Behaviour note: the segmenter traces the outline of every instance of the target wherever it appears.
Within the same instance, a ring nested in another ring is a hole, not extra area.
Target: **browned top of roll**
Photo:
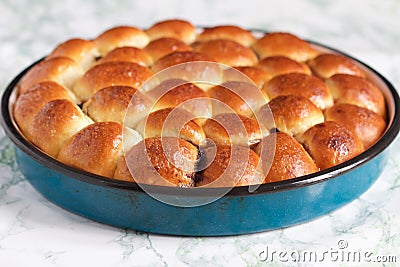
[[[129,62],[106,62],[95,66],[88,70],[76,84],[73,90],[77,97],[86,102],[94,93],[103,88],[115,85],[124,85],[139,88],[148,79],[154,74],[147,68],[138,64]]]
[[[130,170],[134,180],[138,183],[158,185],[173,185],[183,187],[190,187],[194,185],[194,177],[195,165],[198,154],[197,148],[185,140],[173,137],[157,137],[153,138],[147,138],[136,145],[126,153],[125,157],[126,163]]]
[[[151,41],[145,48],[145,51],[149,54],[150,54],[154,62],[166,55],[170,54],[170,53],[174,52],[193,51],[192,47],[188,45],[184,42],[178,39],[164,37],[166,38],[162,38]]]
[[[262,88],[265,82],[270,79],[270,75],[266,72],[260,68],[253,66],[240,66],[242,67],[229,68],[225,70],[224,71],[224,76],[223,80],[226,81],[246,81],[246,78],[242,76],[244,75],[245,76],[253,82],[257,87]]]
[[[320,169],[325,169],[337,165],[358,155],[364,151],[363,145],[360,139],[344,126],[336,122],[331,121],[327,121],[316,125],[306,131],[300,138],[300,140],[313,158]]]
[[[45,81],[35,85],[30,88],[17,99],[14,108],[14,117],[17,123],[23,134],[29,137],[28,130],[32,122],[34,117],[39,110],[48,102],[57,99],[68,99],[72,100],[71,95],[67,89],[60,85],[55,82],[49,81]]]
[[[282,132],[274,133],[262,139],[261,143],[256,147],[255,151],[260,156],[263,171],[266,175],[264,182],[274,182],[298,177],[316,172],[319,170],[314,161],[306,151],[301,144],[297,142],[294,138],[287,134]]]
[[[110,86],[97,91],[83,106],[83,110],[95,121],[112,121],[122,123],[128,127],[135,128],[141,119],[143,119],[146,115],[153,103],[150,99],[143,94],[132,87],[126,86]]]
[[[304,132],[309,128],[316,124],[324,122],[324,116],[321,110],[308,99],[300,95],[281,95],[273,99],[267,104],[260,109],[258,118],[261,123],[265,123],[267,128],[270,129],[275,126],[279,131],[287,133],[293,136]],[[274,121],[270,120],[271,111],[273,115]]]
[[[380,89],[368,80],[364,78],[346,74],[337,74],[326,80],[326,83],[330,90],[334,99],[338,103],[347,103],[357,105],[371,110],[378,114],[384,118],[386,118],[386,107],[384,95]]]
[[[129,62],[136,63],[143,66],[148,66],[152,65],[153,61],[152,58],[145,50],[134,47],[119,47],[112,50],[108,53],[102,58],[100,59],[98,63],[101,63],[113,61],[124,61]]]
[[[101,54],[104,55],[110,51],[118,47],[130,46],[134,47],[143,48],[148,44],[149,38],[147,34],[143,31],[135,27],[127,26],[118,26],[107,30],[101,34],[96,38],[95,38],[94,42]]]
[[[221,187],[245,186],[249,185],[260,184],[263,182],[264,178],[259,167],[259,158],[257,154],[247,147],[235,146],[217,146],[215,158],[206,159],[206,161],[211,163],[204,171],[201,179],[196,186]],[[214,154],[205,152],[205,155]]]
[[[386,123],[384,119],[380,116],[374,112],[365,108],[358,106],[344,103],[340,103],[335,105],[329,109],[325,111],[326,121],[335,121],[342,124],[350,130],[357,136],[360,138],[363,143],[365,149],[368,149],[372,145],[380,138],[384,131],[386,127]]]
[[[152,26],[146,31],[151,40],[158,39],[164,37],[169,37],[178,39],[188,44],[192,43],[196,39],[195,27],[189,22],[184,20],[175,19],[171,20],[165,20],[157,23]]]
[[[123,128],[121,124],[113,122],[96,122],[84,128],[72,136],[64,145],[61,149],[58,156],[58,160],[66,164],[79,169],[107,177],[113,177],[117,163],[122,154],[122,132]]]
[[[257,66],[262,69],[272,77],[282,74],[293,73],[298,73],[311,74],[311,70],[309,68],[305,63],[296,61],[284,56],[270,56],[272,57],[267,57],[259,61],[258,65]]]
[[[167,136],[178,137],[182,139],[187,140],[196,145],[199,145],[205,138],[205,134],[201,125],[198,123],[193,114],[181,108],[166,108],[155,111],[151,113],[142,121],[138,127],[138,131],[145,137],[143,138],[156,137]]]
[[[318,53],[309,43],[292,34],[283,32],[274,32],[272,33],[268,33],[258,40],[253,44],[253,48],[261,59],[262,58],[270,56],[282,55],[293,59],[297,61],[305,61],[315,57]]]
[[[259,125],[257,121],[253,119],[237,114],[232,113],[222,113],[212,117],[214,118],[207,119],[203,127],[205,133],[207,137],[213,140],[216,144],[220,146],[225,145],[232,145],[230,144],[245,146],[250,146],[258,143],[261,138],[262,133]]]
[[[100,54],[97,48],[93,42],[88,40],[81,39],[75,38],[76,39],[71,39],[64,42],[60,44],[48,55],[46,59],[57,57],[66,57],[70,58],[79,63],[82,69],[86,70],[90,68],[94,64],[96,59]]]
[[[328,88],[323,81],[314,76],[298,73],[291,73],[279,75],[271,79],[263,88],[269,97],[272,99],[280,95],[300,95],[305,97],[312,101],[318,108],[325,109],[331,107],[333,104],[333,100],[330,92]]]
[[[217,86],[215,86],[209,89],[208,92],[211,98],[218,100],[219,101],[213,101],[213,114],[232,112],[228,107],[229,107],[235,112],[243,116],[252,117],[257,110],[263,105],[267,102],[268,98],[253,84],[248,83],[244,82],[233,81],[229,81]]]
[[[258,60],[256,55],[251,49],[244,46],[234,41],[225,39],[218,39],[216,40],[212,40],[205,42],[201,43],[196,47],[196,51],[200,52],[213,59],[217,62],[225,64],[231,66],[250,66],[256,64]]]
[[[71,89],[76,82],[82,75],[83,71],[79,64],[73,60],[69,58],[65,57],[56,57],[46,60],[42,61],[31,68],[21,79],[17,86],[19,95],[25,92],[31,87],[37,83],[45,81],[54,81],[62,85],[68,89]]]
[[[59,151],[66,141],[74,134],[91,123],[91,120],[85,116],[81,110],[77,105],[66,99],[56,99],[58,100],[53,100],[44,105],[38,112],[33,119],[32,123],[29,128],[29,135],[32,142],[49,155],[53,157],[57,157]]]
[[[318,76],[325,79],[330,77],[335,74],[349,74],[358,76],[365,77],[365,73],[361,70],[355,62],[349,58],[345,56],[337,54],[331,54],[325,53],[327,54],[322,54],[311,60],[308,63],[314,73]]]
[[[242,28],[234,25],[223,25],[207,28],[206,28],[198,35],[197,40],[202,42],[207,41],[219,39],[226,39],[234,41],[244,46],[249,47],[254,43],[255,39],[251,31]]]
[[[154,72],[158,72],[169,67],[179,64],[188,62],[205,61],[212,61],[209,57],[203,54],[193,51],[181,51],[183,52],[177,51],[179,52],[174,52],[167,55],[163,57],[156,61],[152,67],[152,68]]]

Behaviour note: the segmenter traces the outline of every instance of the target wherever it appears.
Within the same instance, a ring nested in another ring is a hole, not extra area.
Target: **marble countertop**
[[[170,237],[121,229],[97,223],[70,213],[56,206],[44,198],[30,185],[19,171],[14,158],[13,146],[1,129],[0,138],[0,266],[232,266],[293,266],[318,265],[314,262],[296,263],[290,256],[302,251],[331,252],[346,244],[351,251],[367,252],[375,262],[370,266],[386,265],[395,267],[400,261],[400,143],[396,140],[391,146],[391,156],[383,173],[376,183],[362,196],[348,205],[314,221],[285,229],[255,234],[213,238]],[[159,0],[131,1],[126,0],[114,1],[97,0],[39,1],[18,0],[13,1],[0,1],[0,91],[4,89],[14,76],[31,63],[50,52],[55,45],[69,38],[76,37],[90,38],[112,26],[125,24],[147,27],[159,20],[177,17],[187,19],[198,25],[234,24],[268,30],[290,31],[302,37],[328,44],[352,55],[375,68],[393,83],[396,88],[400,88],[400,2],[395,0],[380,1],[368,0],[344,1],[311,0],[305,1],[250,1],[163,1]],[[286,261],[277,257],[266,259],[266,250],[286,253]],[[334,261],[326,259],[322,265],[329,266],[345,265],[342,261]],[[365,261],[354,265],[365,265]]]

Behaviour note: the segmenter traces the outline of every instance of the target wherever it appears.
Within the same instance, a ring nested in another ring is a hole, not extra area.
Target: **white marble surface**
[[[163,236],[119,229],[99,224],[67,212],[52,204],[35,191],[20,173],[15,162],[11,143],[1,129],[0,138],[0,266],[225,266],[266,266],[270,265],[307,266],[311,263],[294,263],[288,255],[292,252],[309,251],[321,252],[338,250],[340,239],[348,242],[348,251],[369,252],[373,261],[375,256],[397,255],[397,265],[400,265],[400,145],[398,141],[393,144],[391,157],[383,174],[368,192],[352,203],[341,209],[314,221],[290,228],[257,234],[218,238],[196,238]],[[249,1],[168,1],[156,0],[134,1],[76,0],[60,1],[2,0],[0,4],[0,87],[2,91],[15,75],[29,64],[49,52],[58,43],[70,37],[93,37],[108,27],[124,24],[146,27],[159,20],[176,17],[187,19],[198,25],[209,25],[227,23],[269,30],[290,31],[300,36],[332,45],[368,63],[386,76],[396,87],[400,89],[400,2],[393,0],[377,1],[371,0],[341,1],[316,0],[302,1]],[[287,262],[278,259],[262,261],[260,257],[268,246],[269,251],[287,252]],[[334,262],[326,256],[323,266],[345,265],[340,261]],[[352,265],[361,266],[367,263],[362,261]],[[370,266],[380,266],[384,264],[375,262]],[[394,262],[386,266],[397,266]]]

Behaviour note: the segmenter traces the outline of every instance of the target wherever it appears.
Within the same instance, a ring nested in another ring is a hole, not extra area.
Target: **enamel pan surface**
[[[400,102],[396,90],[384,77],[368,66],[353,58],[368,73],[369,77],[383,90],[386,100],[389,117],[388,126],[384,135],[374,146],[355,158],[331,168],[313,174],[284,181],[260,185],[256,191],[250,193],[248,187],[236,187],[217,200],[208,204],[194,207],[178,207],[161,202],[146,193],[136,184],[110,179],[82,171],[63,164],[50,157],[35,147],[22,136],[12,117],[12,108],[16,95],[13,88],[31,66],[22,71],[7,87],[2,97],[1,122],[5,132],[15,145],[15,156],[20,169],[30,183],[46,198],[64,209],[99,222],[119,227],[161,234],[192,236],[219,236],[251,233],[271,230],[286,227],[308,221],[328,213],[345,205],[363,194],[378,178],[385,167],[389,154],[389,146],[397,135],[400,127],[399,114]],[[152,186],[152,192],[188,203],[197,201],[193,190],[202,190],[193,188],[177,188],[158,186]],[[318,47],[336,53],[343,53],[325,46],[313,43]],[[207,196],[209,189],[204,188],[202,195]]]

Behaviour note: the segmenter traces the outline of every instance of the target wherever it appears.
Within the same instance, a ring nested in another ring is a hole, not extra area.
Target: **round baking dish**
[[[218,236],[251,233],[286,227],[311,220],[339,208],[357,198],[367,190],[378,178],[385,167],[389,154],[389,146],[398,134],[400,127],[399,115],[400,101],[395,88],[380,74],[362,62],[327,46],[311,42],[315,46],[323,50],[342,54],[353,59],[366,71],[368,76],[383,90],[388,110],[388,125],[384,134],[378,142],[362,154],[348,161],[331,168],[309,175],[288,180],[260,185],[254,193],[245,186],[234,188],[221,198],[208,204],[194,207],[181,207],[169,205],[161,202],[149,195],[137,184],[110,179],[73,168],[54,159],[42,152],[23,137],[13,119],[12,108],[16,98],[15,86],[21,78],[37,61],[20,73],[7,87],[2,98],[1,122],[5,132],[15,145],[15,156],[20,169],[30,183],[45,197],[59,206],[72,212],[99,222],[119,227],[162,234],[193,236]],[[213,195],[213,188],[178,188],[159,186],[150,186],[152,193],[184,203],[194,203]]]

